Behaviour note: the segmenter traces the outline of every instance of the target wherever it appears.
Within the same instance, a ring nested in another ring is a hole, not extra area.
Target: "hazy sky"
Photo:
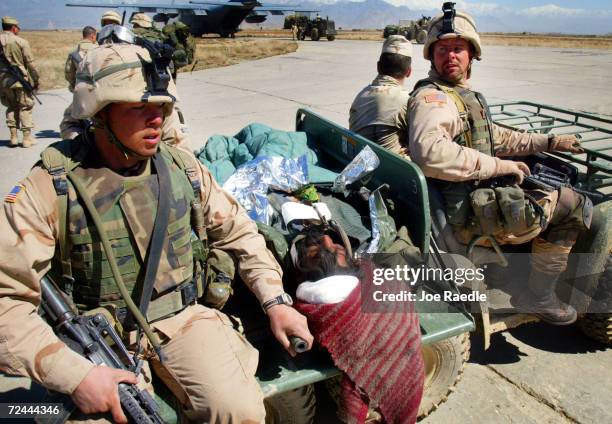
[[[516,0],[510,1],[500,0],[468,1],[456,0],[457,8],[468,12],[474,15],[480,28],[484,31],[521,32],[555,32],[581,34],[612,34],[612,0],[585,0],[581,1],[559,0]],[[64,7],[66,0],[0,0],[0,15],[10,15],[17,16],[25,29],[79,28],[85,25],[97,24],[102,9],[78,8]],[[405,6],[412,10],[426,11],[429,16],[440,10],[443,0],[384,0],[396,6]],[[296,5],[315,2],[329,4],[338,2],[335,0],[259,0],[263,3],[288,3]],[[139,3],[161,3],[170,4],[171,0],[146,0]],[[369,28],[368,22],[360,22],[361,27]],[[176,3],[188,3],[188,0],[177,0]],[[101,4],[107,0],[99,0]],[[114,4],[122,2],[118,0]]]

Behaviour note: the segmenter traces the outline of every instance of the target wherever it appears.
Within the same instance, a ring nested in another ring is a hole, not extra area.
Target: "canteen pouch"
[[[503,220],[503,225],[506,231],[510,233],[519,232],[524,230],[527,228],[526,217],[526,204],[523,190],[518,187],[512,186],[500,187],[495,188],[495,192]]]
[[[499,220],[499,209],[494,189],[486,188],[482,188],[473,191],[469,197],[476,222],[480,228],[480,233],[483,235],[491,235],[497,232],[501,227]]]

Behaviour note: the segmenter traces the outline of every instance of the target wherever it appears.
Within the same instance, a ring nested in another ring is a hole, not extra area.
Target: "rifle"
[[[90,316],[84,316],[76,315],[52,281],[47,277],[43,277],[41,281],[42,301],[42,307],[59,336],[68,346],[97,365],[103,365],[114,368],[132,371],[139,375],[141,369],[140,364],[136,365],[114,328],[110,324],[104,314],[100,313]],[[137,424],[164,424],[155,401],[147,391],[138,389],[136,385],[120,383],[118,388],[121,405],[129,420]],[[50,421],[46,418],[37,420],[39,422],[64,423],[76,407],[68,395],[60,395],[64,407],[62,413]],[[117,352],[106,342],[105,337],[109,337],[116,346]]]
[[[547,191],[553,191],[563,187],[569,187],[578,193],[589,197],[598,202],[604,199],[604,195],[600,193],[576,188],[571,185],[569,176],[554,169],[540,163],[537,163],[534,167],[532,175],[525,177],[523,185],[530,186]]]
[[[37,101],[41,106],[42,103],[35,93],[34,87],[30,83],[25,77],[21,69],[17,66],[10,63],[4,53],[3,48],[0,44],[0,73],[4,73],[8,74],[21,84],[27,93],[32,95]]]

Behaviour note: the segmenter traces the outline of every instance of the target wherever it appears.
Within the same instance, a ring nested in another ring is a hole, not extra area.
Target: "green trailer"
[[[334,367],[328,355],[316,349],[292,358],[281,348],[268,329],[267,319],[253,296],[240,291],[246,289],[237,286],[236,292],[224,311],[230,313],[246,336],[260,352],[260,365],[256,374],[266,398],[267,423],[286,423],[290,416],[293,423],[311,423],[314,412],[314,384],[338,376],[341,372]],[[367,140],[305,109],[297,111],[296,130],[307,132],[310,146],[318,152],[322,165],[336,171],[342,170],[364,146],[369,146],[379,156],[381,164],[374,172],[369,185],[375,188],[384,183],[389,183],[391,187],[390,196],[402,211],[402,218],[398,224],[407,226],[415,244],[426,254],[430,251],[431,238],[429,208],[426,181],[421,171],[413,164]],[[475,328],[474,319],[466,309],[460,306],[439,302],[435,307],[419,313],[426,372],[425,392],[419,413],[422,417],[434,410],[451,392],[461,377],[464,366],[469,356],[469,342],[468,333]],[[23,401],[40,401],[45,394],[44,389],[32,383],[26,378],[0,375],[0,402]],[[168,423],[176,422],[174,401],[162,384],[155,382],[156,398]],[[424,289],[434,292],[448,288],[432,286]],[[404,176],[398,180],[397,175]]]

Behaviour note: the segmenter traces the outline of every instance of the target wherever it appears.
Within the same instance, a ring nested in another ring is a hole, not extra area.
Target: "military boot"
[[[517,305],[522,311],[528,312],[534,314],[547,323],[555,325],[569,325],[575,322],[577,318],[577,312],[573,307],[561,301],[557,296],[555,291],[560,274],[548,274],[532,269],[529,279],[528,287],[519,298]]]
[[[14,147],[18,146],[19,143],[17,129],[18,128],[12,127],[9,128],[10,132],[10,147]]]
[[[31,136],[31,130],[29,129],[24,129],[23,132],[23,141],[22,143],[24,148],[30,147],[35,144],[36,144],[36,142]]]

